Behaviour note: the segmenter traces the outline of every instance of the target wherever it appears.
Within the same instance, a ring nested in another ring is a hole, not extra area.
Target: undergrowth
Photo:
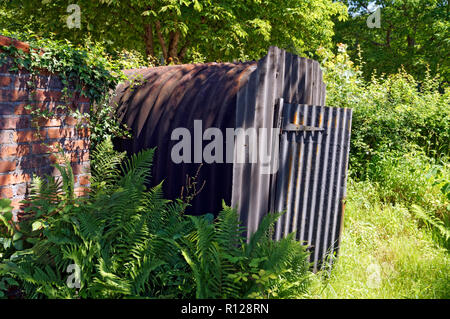
[[[265,298],[286,296],[306,291],[308,266],[306,250],[290,236],[277,242],[273,241],[271,230],[280,214],[268,214],[247,243],[236,211],[225,205],[216,219],[209,215],[193,217],[183,214],[188,203],[181,200],[169,201],[163,198],[162,185],[146,190],[154,149],[143,151],[127,159],[113,151],[111,141],[106,139],[92,155],[93,187],[88,197],[77,198],[73,192],[73,175],[69,164],[56,166],[60,173],[59,177],[34,178],[32,194],[27,202],[25,219],[18,223],[13,221],[11,211],[5,200],[1,200],[2,218],[2,254],[0,268],[2,295],[11,296],[11,291],[25,298],[217,298]],[[293,285],[282,284],[291,281],[297,283]]]
[[[339,255],[331,271],[322,271],[313,275],[311,289],[306,295],[298,295],[294,297],[321,298],[450,298],[450,168],[449,163],[450,127],[449,88],[439,86],[439,76],[431,77],[428,73],[420,83],[402,69],[396,74],[374,78],[368,82],[362,78],[360,69],[363,63],[355,64],[348,57],[345,45],[339,44],[338,54],[334,55],[324,51],[318,53],[324,57],[322,64],[325,70],[324,78],[327,83],[327,103],[339,107],[349,107],[353,109],[348,188]]]
[[[332,272],[320,272],[312,277],[311,289],[308,294],[296,297],[319,298],[441,298],[450,299],[450,258],[448,250],[436,243],[433,233],[428,227],[424,227],[422,218],[402,204],[383,203],[378,193],[377,187],[368,182],[358,182],[350,181],[344,228],[342,236],[339,257]]]

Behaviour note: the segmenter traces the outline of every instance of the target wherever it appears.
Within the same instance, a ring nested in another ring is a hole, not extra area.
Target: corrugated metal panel
[[[325,86],[318,62],[297,56],[271,46],[267,55],[257,62],[237,63],[212,63],[170,66],[126,71],[137,78],[137,84],[127,82],[118,86],[113,103],[117,104],[117,112],[122,122],[132,129],[133,139],[116,141],[117,148],[133,153],[149,147],[157,147],[153,173],[153,184],[164,182],[163,186],[166,196],[172,199],[179,197],[181,189],[185,184],[187,175],[194,176],[200,164],[174,164],[170,158],[170,151],[176,142],[170,140],[171,132],[178,127],[185,127],[193,133],[193,124],[196,119],[203,121],[203,128],[216,127],[225,132],[227,128],[267,128],[270,138],[268,144],[272,154],[278,154],[277,144],[280,140],[279,171],[275,174],[261,173],[268,168],[261,163],[203,164],[197,182],[206,182],[205,189],[194,198],[189,214],[219,213],[222,199],[237,209],[241,219],[247,227],[249,235],[256,230],[263,216],[270,212],[288,210],[282,220],[277,224],[275,237],[279,238],[294,230],[298,239],[314,246],[313,257],[316,269],[326,252],[336,250],[342,213],[341,199],[345,196],[345,183],[351,111],[310,105],[325,105]],[[273,134],[273,129],[283,125],[282,119],[305,124],[324,125],[328,131],[323,133],[302,133],[294,137],[295,133]],[[235,144],[234,156],[241,154],[249,155],[248,145],[239,150]],[[278,103],[282,98],[286,103]]]
[[[226,127],[235,128],[236,94],[247,83],[248,77],[256,67],[256,62],[244,63],[214,63],[179,65],[126,71],[135,80],[118,85],[113,103],[117,108],[117,113],[121,121],[131,129],[134,138],[127,140],[116,140],[115,145],[117,149],[134,153],[146,148],[157,147],[153,167],[152,186],[164,180],[163,187],[166,196],[171,199],[179,198],[182,187],[186,185],[186,176],[194,176],[201,165],[197,163],[183,164],[175,164],[170,157],[172,147],[178,141],[171,141],[171,132],[178,127],[184,127],[190,130],[192,136],[194,136],[193,127],[194,120],[202,120],[203,128],[216,127],[225,132]],[[201,184],[205,180],[205,186],[199,195],[195,197],[188,212],[194,214],[216,213],[220,211],[223,198],[229,205],[231,201],[232,164],[222,163],[204,164],[200,170],[197,181]],[[190,154],[194,154],[194,142]]]
[[[314,264],[314,270],[317,270],[328,253],[337,252],[343,212],[343,204],[346,194],[346,185],[351,119],[352,113],[351,109],[284,103],[282,112],[284,128],[288,123],[324,128],[324,131],[304,132],[282,132],[280,146],[280,167],[275,180],[274,211],[287,211],[276,225],[275,238],[279,239],[294,231],[298,240],[305,243],[312,248],[311,260]]]
[[[271,47],[267,56],[258,61],[257,69],[251,74],[247,85],[242,87],[237,96],[236,127],[247,129],[253,127],[257,129],[262,128],[269,129],[270,136],[274,136],[271,128],[276,127],[280,115],[275,107],[280,98],[293,103],[305,103],[319,105],[325,105],[325,85],[322,79],[322,72],[317,61],[299,57],[276,47]],[[267,214],[270,208],[271,184],[274,175],[266,174],[261,174],[264,168],[260,163],[247,163],[243,164],[234,164],[233,181],[232,206],[236,208],[248,230],[248,235],[256,230],[263,216]],[[234,154],[242,152],[248,153],[248,149],[236,149]],[[274,145],[274,141],[270,140],[269,144]]]

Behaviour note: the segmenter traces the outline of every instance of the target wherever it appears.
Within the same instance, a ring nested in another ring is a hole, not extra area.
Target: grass
[[[431,230],[423,226],[410,210],[401,204],[393,204],[383,203],[380,199],[376,188],[368,182],[354,182],[350,180],[348,187],[348,197],[344,221],[344,228],[341,241],[341,249],[337,260],[331,273],[325,271],[312,275],[310,292],[306,297],[313,298],[450,298],[450,256],[447,250],[439,246],[433,238],[433,234]]]

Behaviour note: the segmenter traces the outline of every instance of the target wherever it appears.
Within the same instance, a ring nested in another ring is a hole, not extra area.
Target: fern
[[[270,233],[275,223],[280,217],[282,213],[274,214],[270,213],[263,217],[263,218],[259,225],[258,229],[251,236],[249,240],[249,244],[247,245],[245,250],[248,257],[252,257],[257,249],[257,245],[263,241],[267,242],[272,237]]]
[[[109,137],[98,144],[96,148],[92,151],[90,160],[92,177],[91,178],[91,187],[95,190],[101,190],[115,184],[120,175],[120,171],[119,167],[126,155],[126,152],[115,152],[111,139]]]
[[[60,180],[50,177],[46,179],[36,178],[28,210],[32,217],[27,221],[28,225],[37,221],[44,226],[36,235],[40,238],[27,255],[17,256],[9,261],[9,271],[33,289],[26,289],[30,296],[44,295],[55,298],[61,290],[61,297],[119,297],[143,295],[151,295],[152,285],[148,284],[151,274],[169,260],[177,259],[173,252],[162,249],[161,240],[155,231],[173,235],[173,225],[181,215],[180,210],[185,208],[171,204],[163,199],[160,185],[146,193],[145,183],[148,179],[153,150],[141,152],[124,161],[120,169],[118,161],[122,156],[111,156],[112,160],[100,160],[100,153],[111,151],[108,141],[98,150],[94,175],[95,183],[109,186],[101,191],[94,192],[88,200],[76,200],[73,194],[73,175],[69,165],[55,165],[61,174]],[[56,278],[63,278],[69,264],[79,265],[82,274],[80,291],[68,290],[64,281]],[[108,171],[103,176],[97,175],[102,167]],[[158,221],[159,228],[155,229],[154,222]],[[183,260],[180,253],[177,260]]]
[[[302,283],[307,271],[305,250],[290,236],[278,242],[272,241],[271,229],[280,214],[269,214],[262,221],[258,230],[251,236],[247,244],[244,236],[245,230],[241,225],[236,211],[224,204],[223,209],[215,220],[208,215],[198,217],[183,215],[187,204],[181,200],[169,201],[163,198],[162,184],[147,189],[154,150],[147,150],[125,159],[124,153],[114,153],[111,141],[104,141],[93,154],[93,190],[88,198],[75,198],[73,191],[74,182],[70,164],[55,166],[60,172],[60,177],[35,178],[28,209],[29,217],[19,227],[31,245],[0,264],[0,269],[19,281],[27,297],[74,298],[186,297],[209,298],[231,298],[267,296],[272,291],[281,291],[280,284],[290,280]],[[77,264],[81,271],[80,288],[69,288],[66,283],[68,265]]]
[[[423,208],[417,205],[413,204],[411,207],[411,209],[417,218],[419,219],[429,227],[433,229],[437,232],[437,236],[442,238],[444,243],[448,243],[448,242],[450,238],[450,231],[449,227],[446,227],[446,226],[442,220],[431,214],[426,212]]]
[[[240,225],[236,211],[224,205],[215,223],[204,217],[190,217],[195,230],[187,235],[178,246],[192,270],[196,284],[196,298],[237,298],[266,295],[269,290],[281,280],[286,280],[288,273],[293,272],[289,278],[302,283],[308,272],[307,254],[304,248],[291,235],[277,242],[272,241],[271,229],[281,214],[270,214],[264,217],[258,229],[250,238],[249,243],[245,242],[243,235],[245,231]]]
[[[153,159],[154,149],[148,149],[132,155],[129,159],[123,162],[121,169],[123,176],[118,184],[122,186],[128,186],[131,184],[142,187],[144,184],[149,182],[150,174],[150,169]]]

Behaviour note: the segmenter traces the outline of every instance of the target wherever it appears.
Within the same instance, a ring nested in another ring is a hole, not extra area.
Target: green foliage
[[[426,75],[423,81],[419,82],[403,70],[386,77],[373,77],[370,82],[364,82],[360,66],[365,63],[354,64],[347,53],[345,45],[341,44],[336,56],[323,49],[318,51],[318,55],[322,57],[327,85],[327,104],[340,107],[348,107],[353,109],[350,158],[350,175],[357,180],[369,180],[376,185],[379,200],[387,204],[404,205],[411,211],[411,216],[432,231],[434,238],[439,245],[448,249],[448,232],[450,228],[450,171],[448,161],[450,154],[450,91],[447,87],[441,93],[438,79]]]
[[[120,126],[114,115],[114,108],[110,105],[111,93],[119,81],[126,79],[120,69],[125,65],[134,66],[142,60],[130,61],[124,64],[123,60],[126,56],[118,56],[115,60],[108,56],[102,46],[88,41],[81,47],[77,47],[66,40],[56,40],[45,38],[40,38],[31,32],[19,33],[14,33],[4,30],[0,32],[4,35],[17,38],[30,44],[31,49],[28,53],[18,49],[13,46],[0,48],[0,64],[13,63],[9,71],[17,71],[23,68],[31,73],[31,78],[27,83],[27,88],[32,96],[35,92],[36,82],[42,69],[58,75],[63,84],[61,104],[51,111],[46,108],[42,108],[38,103],[33,103],[27,106],[33,117],[33,123],[37,128],[39,119],[49,119],[58,116],[71,116],[77,118],[80,124],[87,124],[90,128],[93,149],[101,141],[110,136],[129,136],[125,128]],[[77,109],[73,107],[73,98],[84,96],[90,99],[91,104],[90,113],[82,113]]]
[[[444,93],[440,92],[437,79],[427,76],[423,82],[418,82],[404,71],[387,77],[373,78],[367,84],[362,77],[360,65],[354,65],[347,53],[345,45],[340,45],[338,54],[334,55],[322,49],[318,53],[323,59],[323,66],[325,70],[325,80],[327,84],[327,104],[338,107],[349,107],[353,109],[350,163],[352,174],[360,179],[370,177],[370,168],[376,166],[379,158],[390,152],[408,153],[417,149],[423,150],[427,156],[438,158],[450,156],[450,107],[450,90],[446,89]]]
[[[431,74],[442,74],[442,82],[450,82],[450,67],[448,53],[450,49],[449,35],[450,31],[449,9],[448,0],[403,0],[399,1],[381,0],[374,1],[370,0],[341,0],[349,9],[349,19],[345,21],[336,21],[336,30],[335,41],[348,44],[350,55],[355,59],[358,55],[358,46],[362,47],[365,64],[363,70],[366,78],[370,79],[373,72],[391,74],[396,73],[402,66],[417,79],[424,80],[427,70],[431,69]],[[366,21],[369,14],[374,12],[376,7],[381,9],[381,19],[380,28],[368,28]]]
[[[127,127],[119,122],[115,114],[115,108],[111,101],[114,93],[111,91],[105,94],[97,103],[91,105],[89,116],[87,123],[90,129],[90,132],[91,150],[95,150],[97,146],[105,140],[116,137],[123,138],[130,138],[131,135]]]
[[[163,199],[161,184],[149,190],[144,186],[148,182],[153,150],[144,151],[124,160],[124,153],[113,152],[111,140],[104,140],[92,154],[93,187],[88,197],[76,198],[73,192],[73,175],[69,164],[56,166],[60,173],[61,177],[34,178],[33,187],[26,211],[27,217],[7,235],[13,237],[19,234],[24,244],[8,254],[0,265],[1,287],[18,281],[23,294],[28,298],[46,297],[53,298],[178,298],[273,297],[291,290],[305,291],[308,268],[307,255],[303,247],[290,236],[278,242],[272,241],[270,230],[279,215],[269,214],[247,244],[242,234],[244,230],[235,211],[225,206],[215,222],[207,215],[199,217],[183,215],[187,204],[179,200],[173,202]],[[295,280],[304,284],[286,287],[288,280]],[[9,202],[2,202],[2,211],[10,212]],[[79,286],[72,287],[73,280],[79,280]]]
[[[370,299],[374,298],[401,299],[448,299],[450,295],[450,274],[448,270],[450,266],[450,256],[447,250],[436,244],[434,226],[423,227],[423,221],[413,209],[409,209],[402,204],[383,203],[378,192],[378,185],[368,181],[356,181],[349,179],[347,201],[339,256],[331,273],[320,272],[311,276],[309,289],[306,295],[299,295],[295,297],[320,298],[357,298]],[[423,218],[429,219],[430,211],[422,209]]]
[[[444,203],[448,199],[441,189],[438,185],[443,180],[450,181],[450,171],[448,163],[437,163],[420,152],[410,152],[412,153],[401,154],[387,153],[382,156],[377,157],[376,162],[370,169],[371,179],[379,184],[380,188],[379,191],[380,195],[385,201],[395,203],[419,204],[424,205],[433,210],[446,209],[446,207],[439,207],[438,203]]]
[[[411,208],[412,212],[414,213],[415,217],[419,219],[430,229],[435,241],[440,242],[441,246],[446,247],[449,251],[450,249],[449,241],[450,237],[450,222],[448,213],[445,221],[436,217],[435,215],[426,211],[421,207],[417,205],[413,204]]]
[[[28,53],[14,47],[2,47],[1,60],[1,64],[6,63],[8,59],[12,59],[13,65],[12,71],[23,68],[29,71],[36,72],[43,69],[60,76],[64,86],[64,92],[81,94],[89,98],[93,102],[99,101],[104,94],[110,89],[114,89],[120,78],[119,70],[106,55],[102,47],[89,42],[85,43],[84,47],[76,47],[67,40],[55,40],[46,38],[42,38],[30,32],[22,33],[12,33],[4,29],[0,32],[4,35],[17,38],[28,43],[31,49]]]
[[[15,231],[13,221],[13,216],[11,204],[11,200],[2,198],[0,201],[0,262],[4,259],[8,258],[15,250],[15,246],[16,247],[20,248],[21,242],[17,241],[21,240],[20,236],[15,236]],[[6,283],[7,278],[0,278],[0,298],[3,298],[8,287]],[[0,269],[0,275],[1,273],[1,267]]]
[[[13,58],[16,68],[46,68],[63,76],[67,97],[82,90],[94,101],[89,120],[92,136],[92,189],[88,198],[76,198],[73,194],[73,177],[69,166],[58,166],[62,178],[35,178],[26,219],[18,225],[13,220],[8,200],[0,200],[0,299],[19,286],[25,297],[104,298],[144,297],[155,298],[285,298],[300,297],[449,298],[449,289],[450,170],[448,165],[450,132],[450,93],[448,86],[448,8],[445,1],[339,1],[214,1],[78,1],[82,11],[81,29],[68,29],[65,24],[67,3],[63,1],[21,2],[0,1],[0,25],[27,34],[18,38],[31,41],[33,48],[45,48],[42,56],[35,49],[28,55],[11,48],[3,48],[3,63],[6,55]],[[181,201],[170,202],[163,199],[160,185],[148,191],[144,185],[149,178],[150,150],[125,160],[125,154],[114,153],[109,137],[126,134],[114,119],[109,92],[122,77],[118,69],[183,62],[223,61],[256,59],[265,54],[269,45],[277,45],[297,54],[314,55],[321,58],[327,87],[327,105],[353,108],[349,187],[340,254],[331,273],[308,274],[307,254],[291,236],[277,242],[272,241],[271,227],[279,215],[269,213],[247,243],[235,211],[225,206],[215,221],[210,215],[196,217],[182,215],[186,204]],[[382,6],[381,29],[366,28],[368,3]],[[67,286],[67,266],[76,264],[80,267],[80,289]],[[338,44],[337,55],[329,51],[334,32],[332,17],[337,24],[335,39],[349,44]],[[55,40],[45,41],[30,34],[29,29],[44,37],[52,30]],[[343,2],[348,5],[351,18],[347,21]],[[377,269],[378,281],[373,282],[373,269]],[[79,49],[64,39],[85,47]],[[52,113],[38,113],[42,116],[52,117]]]
[[[358,65],[353,63],[346,51],[346,45],[340,44],[336,56],[323,49],[317,53],[322,57],[327,87],[327,105],[353,108],[350,157],[350,176],[339,258],[334,265],[332,272],[321,272],[311,277],[310,292],[300,297],[323,298],[449,298],[449,280],[448,274],[449,264],[450,198],[449,194],[450,170],[448,165],[450,132],[449,90],[445,87],[439,87],[439,77],[433,78],[426,72],[420,82],[403,70],[388,76],[374,77],[367,83],[360,68],[366,66],[360,57]]]
[[[371,180],[375,181],[378,189],[378,194],[383,202],[406,206],[411,212],[413,217],[419,221],[421,225],[429,229],[437,243],[450,250],[450,243],[449,239],[450,229],[450,199],[448,190],[446,185],[450,182],[450,168],[448,162],[437,163],[433,160],[418,152],[394,156],[392,153],[388,153],[378,159],[377,164],[371,167]]]
[[[4,235],[11,234],[13,231],[10,221],[11,221],[13,216],[12,213],[12,209],[10,205],[11,204],[11,200],[2,198],[1,200],[0,198],[0,219],[1,225],[0,223],[1,228],[0,229],[1,233],[0,234]]]
[[[205,216],[198,217],[190,216],[194,226],[194,231],[184,238],[179,246],[186,261],[192,269],[197,287],[196,292],[196,298],[261,298],[278,297],[290,290],[305,291],[308,270],[307,255],[303,247],[290,236],[278,241],[273,241],[271,229],[281,214],[269,214],[265,216],[256,232],[252,234],[247,244],[243,235],[244,230],[241,226],[236,211],[224,205],[222,211],[215,222]],[[285,285],[290,280],[298,285],[294,287]]]
[[[21,233],[15,229],[11,204],[11,200],[2,198],[0,198],[0,263],[11,256],[15,251],[23,249],[23,244],[24,242]],[[10,289],[19,285],[7,272],[5,272],[0,264],[0,299],[6,298],[9,294]]]
[[[60,39],[68,39],[76,43],[82,43],[88,37],[95,41],[104,41],[111,52],[118,49],[137,50],[143,54],[154,57],[167,63],[194,61],[231,61],[237,59],[255,59],[265,54],[269,45],[277,45],[299,53],[311,52],[320,45],[330,45],[333,34],[332,16],[340,20],[346,18],[346,9],[344,5],[330,0],[314,0],[310,1],[290,0],[213,1],[209,0],[184,0],[180,1],[166,0],[151,1],[121,0],[100,1],[84,0],[77,1],[81,11],[81,28],[69,29],[65,20],[70,14],[66,12],[68,1],[58,0],[56,1],[23,1],[19,3],[8,1],[0,1],[0,8],[7,13],[4,19],[0,20],[8,29],[16,31],[32,30],[42,36],[52,32]]]
[[[100,191],[91,193],[91,198],[74,199],[70,190],[73,182],[70,167],[58,167],[63,177],[61,184],[51,182],[34,184],[39,190],[31,199],[27,210],[30,215],[29,219],[22,223],[24,232],[31,227],[30,237],[34,232],[39,232],[39,240],[30,248],[13,256],[3,264],[4,268],[24,283],[24,287],[27,297],[36,297],[42,294],[51,298],[86,298],[90,297],[103,298],[142,296],[153,296],[152,276],[156,270],[173,263],[177,264],[176,250],[171,249],[166,240],[178,230],[182,235],[185,223],[179,219],[186,204],[179,202],[171,203],[163,199],[160,185],[147,192],[144,183],[148,176],[153,150],[148,150],[134,156],[122,164],[123,176],[117,178],[117,182]],[[70,289],[66,283],[65,274],[68,266],[74,264],[80,269],[80,289]],[[55,188],[57,196],[49,196]]]
[[[126,152],[121,153],[114,150],[114,148],[110,138],[108,137],[95,148],[91,151],[90,167],[92,176],[91,177],[91,190],[95,192],[103,189],[107,190],[111,186],[115,185],[120,175],[120,170],[119,166],[125,158]]]

